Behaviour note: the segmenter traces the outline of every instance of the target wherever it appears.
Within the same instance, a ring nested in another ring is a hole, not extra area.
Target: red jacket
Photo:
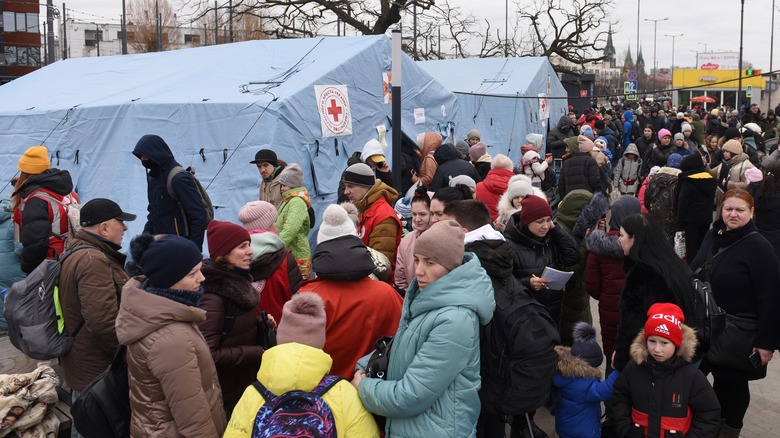
[[[393,269],[395,268],[396,252],[402,237],[401,223],[392,205],[398,197],[397,191],[381,182],[377,182],[361,201],[354,202],[360,213],[360,223],[358,229],[358,236],[364,244],[384,254],[391,262]]]
[[[623,269],[624,259],[623,252],[618,240],[620,234],[618,230],[610,231],[606,234],[600,230],[594,230],[586,239],[586,244],[589,251],[585,269],[585,288],[588,294],[600,302],[598,306],[604,353],[606,357],[610,358],[615,347],[615,342],[619,320],[620,299],[625,277],[625,273]]]
[[[514,174],[512,171],[504,169],[491,169],[484,180],[476,185],[476,199],[480,200],[488,207],[492,220],[496,220],[498,216],[498,204],[501,197],[507,190],[509,180]]]
[[[326,318],[326,342],[323,350],[333,358],[331,373],[349,379],[354,376],[355,365],[359,359],[374,350],[374,341],[383,336],[392,336],[397,330],[401,315],[403,300],[393,287],[387,283],[367,278],[355,281],[342,281],[318,279],[307,283],[300,290],[314,292],[321,296],[325,304]]]

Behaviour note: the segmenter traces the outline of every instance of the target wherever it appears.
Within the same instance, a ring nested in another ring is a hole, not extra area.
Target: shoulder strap
[[[232,330],[235,322],[236,314],[237,309],[235,303],[228,299],[221,297],[224,305],[225,314],[222,335],[221,333],[222,339],[226,338]]]
[[[265,399],[265,403],[270,403],[277,397],[266,388],[259,381],[255,380],[252,385],[261,395]]]
[[[752,231],[747,234],[736,241],[725,247],[719,249],[717,253],[713,253],[711,248],[707,253],[707,257],[705,262],[703,266],[702,266],[694,272],[694,275],[697,276],[702,272],[704,272],[706,276],[706,281],[709,281],[712,269],[713,260],[715,256],[721,255],[734,246],[746,238],[750,236],[759,233],[756,231]]]
[[[58,199],[46,190],[41,188],[34,191],[26,197],[22,205],[23,206],[30,200],[28,199],[36,198],[46,202],[51,206],[52,217],[51,222],[51,234],[57,237],[64,238],[67,233],[67,229],[63,231],[61,221],[62,217],[58,206],[62,206],[63,208],[67,209],[66,205],[63,201]]]
[[[181,203],[178,199],[173,188],[173,178],[178,174],[183,172],[192,175],[191,173],[186,170],[181,166],[177,165],[172,168],[168,173],[166,180],[166,189],[169,196],[176,201],[179,207],[183,222],[184,230],[183,236],[189,238],[190,235],[189,230],[189,225],[186,213]]]
[[[166,180],[166,189],[169,196],[178,202],[178,198],[174,192],[172,182],[174,177],[178,174],[187,171],[181,166],[177,165],[172,168],[168,173]]]
[[[319,383],[311,392],[313,394],[321,397],[340,381],[344,379],[340,377],[333,375],[325,375]]]

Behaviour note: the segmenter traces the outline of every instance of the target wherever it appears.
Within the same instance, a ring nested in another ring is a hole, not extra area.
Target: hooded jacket
[[[374,265],[365,246],[356,236],[347,235],[319,243],[315,251],[313,263],[317,278],[303,286],[302,290],[316,293],[321,296],[325,304],[326,316],[326,340],[323,350],[333,358],[331,373],[349,380],[353,377],[357,360],[373,351],[375,341],[383,336],[390,336],[397,330],[403,302],[401,297],[392,286],[385,282],[370,279],[368,275],[373,271]]]
[[[20,228],[20,241],[22,245],[21,260],[21,269],[26,274],[31,273],[44,259],[57,257],[62,253],[64,246],[64,240],[52,235],[52,218],[50,214],[49,203],[45,200],[30,196],[39,190],[47,191],[60,199],[74,191],[71,177],[68,171],[56,169],[49,169],[37,175],[33,175],[15,192],[20,194],[22,201],[30,197],[24,204],[23,209],[21,205],[13,213],[13,220]]]
[[[293,390],[310,391],[330,372],[331,357],[322,350],[298,343],[285,343],[269,349],[256,375],[256,379],[272,393],[278,396]],[[332,412],[338,436],[345,438],[379,438],[379,431],[371,414],[364,408],[356,391],[348,381],[342,380],[325,393],[322,398]],[[224,438],[251,438],[257,413],[265,403],[263,397],[251,384],[245,390],[230,419]]]
[[[709,225],[712,221],[712,214],[715,208],[716,181],[703,165],[697,168],[687,169],[685,165],[681,165],[682,170],[678,176],[678,180],[676,188],[677,230],[684,230],[687,224]],[[698,155],[694,155],[695,160],[700,160]]]
[[[24,278],[25,274],[21,270],[21,245],[14,241],[14,226],[10,210],[11,206],[10,200],[3,198],[0,202],[0,288],[7,289],[14,283]],[[5,321],[1,317],[0,321]]]
[[[414,230],[402,237],[397,252],[396,266],[394,274],[394,285],[405,292],[415,275],[414,257],[413,253],[415,242],[422,232],[418,230]]]
[[[387,380],[368,378],[362,380],[358,391],[367,410],[388,417],[385,429],[387,438],[452,437],[473,438],[480,408],[478,392],[480,385],[480,365],[479,326],[486,324],[491,320],[495,306],[491,282],[474,254],[465,252],[463,264],[426,287],[424,292],[419,289],[417,279],[413,280],[406,295],[398,330],[395,334],[389,357]]]
[[[661,226],[666,236],[671,239],[677,229],[676,226],[677,221],[676,188],[678,181],[680,170],[672,167],[665,166],[655,174],[649,183],[645,193],[644,204],[651,215]]]
[[[573,136],[577,136],[578,132],[574,123],[569,117],[568,115],[562,115],[556,126],[557,127],[548,134],[546,146],[556,159],[562,157],[565,151],[565,139]]]
[[[699,144],[704,144],[705,140],[705,127],[700,115],[695,112],[692,116],[692,120],[690,123],[693,129],[692,135]]]
[[[76,336],[68,353],[60,359],[68,384],[73,389],[81,391],[111,364],[118,344],[114,326],[119,307],[120,292],[130,277],[123,269],[126,256],[119,252],[120,246],[81,229],[74,238],[68,240],[66,248],[71,249],[85,244],[93,247],[74,252],[62,265],[59,279],[60,291],[60,298],[66,330],[72,334],[81,323],[83,325]]]
[[[186,305],[143,291],[139,279],[130,279],[123,289],[121,303],[115,326],[119,343],[128,347],[126,357],[130,388],[131,424],[131,436],[169,438],[175,437],[218,438],[224,432],[226,422],[217,372],[206,342],[196,324],[206,319],[206,311]]]
[[[639,191],[641,172],[643,161],[636,145],[629,144],[626,149],[622,157],[616,166],[613,176],[614,183],[621,194],[635,194]],[[631,160],[625,156],[629,154],[637,155],[635,159]]]
[[[720,405],[714,390],[703,373],[691,364],[698,342],[693,329],[682,323],[683,341],[673,357],[664,362],[658,362],[648,354],[643,329],[636,337],[631,346],[631,362],[624,370],[615,383],[613,393],[613,408],[615,428],[618,436],[631,437],[639,436],[660,437],[673,436],[668,432],[675,430],[676,434],[691,438],[703,438],[717,436],[720,416]]]
[[[592,193],[606,189],[603,186],[599,167],[595,159],[587,152],[577,152],[564,160],[558,185],[560,196],[565,197],[570,191],[578,189],[583,189]]]
[[[360,222],[358,228],[358,236],[365,245],[378,251],[387,257],[394,269],[396,261],[396,252],[402,236],[401,224],[393,206],[398,197],[398,193],[391,187],[378,180],[362,199],[354,202],[360,214]]]
[[[588,438],[601,437],[601,402],[610,400],[614,383],[621,372],[612,372],[605,381],[601,381],[601,373],[598,368],[592,366],[582,359],[573,355],[570,347],[559,346],[555,348],[558,355],[558,361],[552,383],[556,432],[559,436],[569,438]]]
[[[588,252],[585,270],[584,283],[586,292],[592,297],[598,301],[599,321],[601,331],[604,353],[607,358],[611,358],[614,347],[619,320],[620,298],[626,274],[623,270],[624,256],[623,250],[619,242],[619,230],[612,230],[608,232],[598,229],[594,229],[585,240]]]
[[[201,272],[205,278],[202,284],[205,293],[201,298],[200,308],[206,311],[206,318],[198,325],[208,345],[216,367],[222,389],[225,411],[230,412],[237,402],[244,388],[252,382],[256,371],[260,364],[264,350],[257,342],[258,328],[262,323],[257,314],[256,308],[259,301],[259,296],[251,285],[251,278],[229,271],[212,267],[208,262],[204,262]],[[235,306],[235,317],[232,329],[224,336],[226,312],[226,304]]]
[[[636,139],[632,139],[632,132],[635,121],[634,115],[632,110],[627,110],[623,112],[623,116],[625,120],[622,127],[623,147],[627,147],[632,141],[636,141]]]
[[[192,241],[201,249],[207,224],[207,213],[201,201],[201,197],[193,178],[186,172],[181,172],[175,175],[172,180],[172,188],[179,200],[178,202],[168,195],[167,180],[170,171],[175,167],[180,165],[175,159],[169,147],[163,139],[156,135],[143,135],[136,145],[133,154],[140,159],[145,156],[155,165],[147,171],[148,216],[143,232],[154,234],[172,234],[185,237]],[[189,235],[185,236],[185,224],[182,216],[181,209],[186,213],[188,223]]]
[[[264,311],[273,316],[276,321],[280,321],[284,304],[291,299],[293,294],[297,293],[302,282],[301,274],[294,257],[278,236],[271,232],[261,233],[263,245],[252,245],[255,251],[252,255],[252,261],[250,265],[250,274],[253,280],[252,286],[260,297],[258,309]]]
[[[310,228],[310,221],[308,209],[311,205],[310,196],[305,187],[297,187],[287,190],[282,194],[283,200],[278,212],[276,224],[276,231],[286,247],[291,250],[297,262],[303,278],[308,279],[310,272],[311,251],[308,239],[308,235]]]
[[[458,152],[452,144],[447,143],[442,145],[435,151],[434,156],[438,164],[438,166],[428,190],[434,192],[443,187],[448,187],[450,178],[460,175],[466,175],[472,178],[476,182],[483,181],[481,177],[474,166],[469,162],[462,160]]]
[[[441,134],[434,132],[425,132],[423,138],[423,142],[420,153],[420,165],[419,178],[415,181],[415,177],[411,178],[414,182],[420,181],[425,187],[429,187],[432,181],[438,166],[438,164],[434,156],[435,151],[442,145],[442,138]]]
[[[502,194],[506,192],[509,179],[513,177],[514,173],[510,170],[502,169],[491,169],[484,180],[478,183],[476,189],[476,198],[484,203],[488,208],[492,220],[496,219],[498,215],[498,203]]]

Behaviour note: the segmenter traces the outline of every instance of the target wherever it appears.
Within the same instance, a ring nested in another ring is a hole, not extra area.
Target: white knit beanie
[[[317,237],[317,244],[319,244],[342,236],[349,235],[357,236],[357,231],[346,210],[341,205],[333,204],[327,207],[323,214],[322,220]]]
[[[273,204],[265,201],[252,201],[245,204],[240,210],[237,217],[247,231],[257,230],[275,231],[278,213]]]

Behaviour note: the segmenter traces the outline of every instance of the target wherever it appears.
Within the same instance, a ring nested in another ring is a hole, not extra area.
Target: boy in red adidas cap
[[[691,362],[698,344],[694,330],[683,323],[684,315],[679,307],[670,303],[656,303],[649,308],[645,325],[631,345],[630,354],[632,360],[624,369],[614,386],[613,395],[615,426],[618,436],[632,438],[637,437],[658,438],[672,436],[695,438],[713,437],[717,435],[720,416],[720,406],[714,391],[704,375]]]

